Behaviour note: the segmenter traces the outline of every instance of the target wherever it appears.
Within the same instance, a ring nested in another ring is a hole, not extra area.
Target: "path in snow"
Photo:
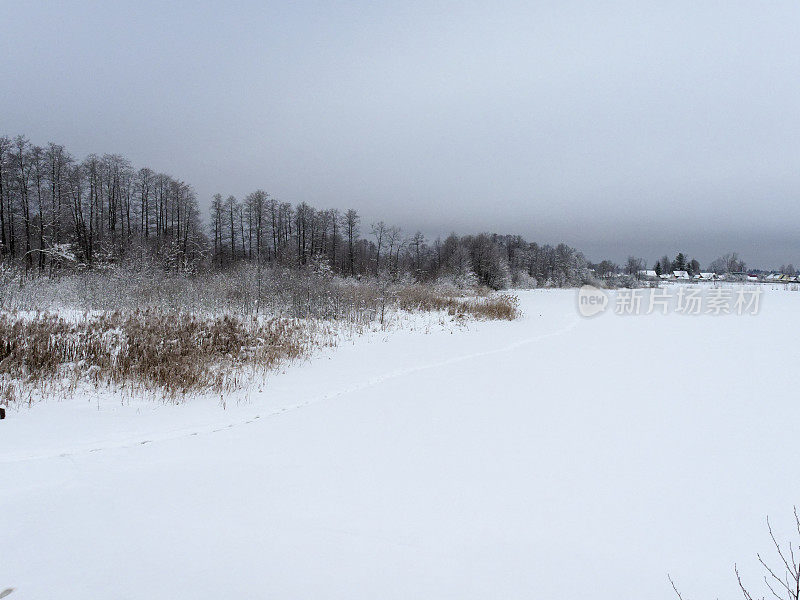
[[[403,331],[356,341],[274,378],[250,403],[220,408],[214,400],[181,406],[113,405],[78,400],[26,409],[0,424],[0,516],[0,588],[15,587],[14,598],[219,598],[570,598],[590,592],[593,598],[672,598],[665,574],[670,571],[690,598],[735,596],[732,563],[738,561],[745,576],[756,580],[754,552],[769,550],[762,518],[770,512],[777,528],[789,532],[791,506],[798,501],[800,484],[791,469],[798,409],[791,386],[778,383],[792,375],[798,356],[788,332],[795,329],[800,293],[770,292],[758,317],[604,316],[589,321],[576,318],[574,291],[539,291],[520,294],[526,317],[518,322],[470,324],[467,330]]]

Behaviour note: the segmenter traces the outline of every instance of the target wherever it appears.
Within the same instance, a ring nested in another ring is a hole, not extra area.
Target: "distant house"
[[[798,277],[780,273],[771,273],[762,278],[767,282],[774,282],[789,283],[798,281]]]
[[[677,270],[672,272],[675,279],[682,280],[690,280],[691,278],[688,273],[688,272],[684,270],[680,270],[680,271]]]
[[[750,282],[758,281],[758,279],[759,279],[757,274],[748,274],[747,277],[747,281],[752,281]]]
[[[641,270],[637,272],[640,279],[656,279],[659,277],[658,276],[655,270]]]
[[[697,278],[704,281],[712,281],[716,279],[717,279],[717,275],[715,273],[711,272],[701,272],[700,274],[695,277]]]

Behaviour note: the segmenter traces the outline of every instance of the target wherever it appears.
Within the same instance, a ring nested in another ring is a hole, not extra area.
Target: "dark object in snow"
[[[0,420],[5,419],[6,412],[4,406],[0,405]]]

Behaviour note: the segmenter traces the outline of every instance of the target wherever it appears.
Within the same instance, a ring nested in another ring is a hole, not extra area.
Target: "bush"
[[[449,315],[461,318],[469,316],[474,318],[488,319],[512,320],[519,317],[518,300],[515,296],[507,294],[487,296],[482,298],[461,298],[439,294],[436,290],[426,286],[418,285],[404,288],[398,291],[399,305],[401,309],[409,311],[419,310],[426,311],[446,311]]]
[[[360,280],[311,271],[258,270],[251,265],[225,273],[210,273],[198,276],[153,271],[116,269],[103,272],[74,273],[53,279],[10,277],[0,288],[3,311],[0,315],[0,396],[10,403],[37,386],[54,385],[73,389],[82,382],[157,390],[173,397],[196,391],[222,391],[239,387],[243,368],[265,372],[278,368],[281,364],[308,355],[311,349],[331,342],[336,324],[359,328],[374,322],[384,323],[385,312],[395,310],[444,312],[455,318],[514,319],[519,313],[514,295],[489,295],[487,289],[475,290],[467,298],[450,282],[429,285],[373,279]]]
[[[205,318],[185,313],[164,313],[148,310],[125,314],[116,312],[84,317],[72,321],[53,315],[43,314],[28,318],[0,316],[0,395],[10,396],[16,382],[32,385],[67,379],[72,386],[83,380],[159,390],[171,396],[199,390],[220,391],[236,387],[234,374],[237,368],[246,365],[265,370],[273,369],[282,363],[302,356],[309,350],[315,329],[311,324],[286,318],[272,319],[237,318],[230,316]]]

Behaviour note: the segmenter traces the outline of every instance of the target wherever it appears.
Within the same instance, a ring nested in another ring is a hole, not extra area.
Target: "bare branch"
[[[790,566],[780,546],[775,537],[768,516],[767,518],[767,523],[769,534],[776,548],[776,549],[788,572],[792,574],[794,578],[797,578],[797,574],[794,570],[793,566]]]
[[[734,568],[735,574],[740,588],[744,596],[745,600],[754,600],[749,592],[743,584],[740,574],[738,570],[738,567],[735,563]]]
[[[684,600],[683,596],[682,596],[672,578],[670,574],[667,575],[667,576],[670,583],[679,600]]]
[[[764,575],[764,580],[767,587],[773,595],[778,600],[785,600],[779,595],[778,595],[770,584],[768,578]]]
[[[760,555],[757,555],[758,560],[762,566],[767,572],[770,575],[783,587],[784,587],[791,595],[792,591],[788,583],[778,577],[774,572],[765,562]]]

